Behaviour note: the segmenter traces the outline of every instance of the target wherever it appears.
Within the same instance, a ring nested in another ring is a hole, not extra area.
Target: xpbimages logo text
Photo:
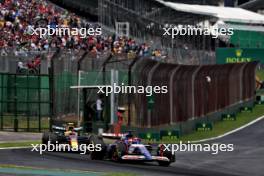
[[[226,144],[216,143],[208,144],[204,143],[200,144],[196,143],[191,143],[189,140],[187,143],[183,143],[181,140],[180,143],[176,144],[163,144],[164,148],[163,150],[166,151],[170,152],[173,154],[175,154],[177,152],[209,152],[214,155],[218,154],[221,152],[233,152],[234,150],[234,144]]]
[[[60,24],[62,25],[54,24],[49,24],[47,19],[39,19],[33,24],[35,25],[28,25],[27,28],[26,32],[30,35],[35,35],[40,37],[41,38],[47,38],[50,36],[60,36],[58,37],[65,36],[78,36],[81,38],[86,38],[89,36],[98,36],[102,35],[102,27],[96,24],[89,24],[87,23],[84,28],[84,26],[80,27],[69,27],[68,25]]]
[[[211,35],[213,39],[214,38],[218,38],[220,36],[232,36],[234,33],[234,29],[223,26],[220,28],[214,26],[206,27],[197,26],[185,25],[165,25],[163,28],[163,36],[168,36],[172,38],[173,39],[177,37],[178,36],[205,36],[203,35],[207,36]]]
[[[49,140],[47,144],[31,144],[32,149],[30,150],[33,152],[38,152],[41,156],[43,153],[44,152],[78,152],[82,155],[86,154],[90,152],[96,151],[97,152],[102,150],[102,148],[101,144],[81,144],[74,147],[69,144],[59,144],[56,140],[56,143],[51,143]]]
[[[143,85],[135,86],[130,86],[126,85],[123,83],[120,84],[122,85],[118,85],[117,83],[115,83],[111,86],[112,85],[103,86],[105,85],[97,86],[98,89],[97,94],[104,94],[107,96],[111,94],[111,93],[118,94],[120,93],[125,94],[146,94],[146,96],[151,96],[154,94],[164,94],[168,93],[168,87],[166,86],[141,86]]]

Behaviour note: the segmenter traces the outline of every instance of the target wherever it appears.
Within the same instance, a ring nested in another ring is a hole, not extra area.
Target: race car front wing
[[[170,162],[170,159],[166,158],[168,157],[160,156],[151,156],[151,159],[149,159],[143,155],[125,155],[121,157],[123,161],[124,160],[133,160],[148,161],[161,161]]]

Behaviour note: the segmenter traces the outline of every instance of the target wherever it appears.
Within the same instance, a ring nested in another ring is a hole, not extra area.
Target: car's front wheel
[[[172,154],[171,149],[170,151],[166,151],[164,145],[160,145],[158,148],[158,152],[157,150],[158,156],[162,156],[167,158],[170,160],[168,161],[158,161],[159,165],[162,166],[168,166],[173,162],[175,162],[175,156],[176,155]]]

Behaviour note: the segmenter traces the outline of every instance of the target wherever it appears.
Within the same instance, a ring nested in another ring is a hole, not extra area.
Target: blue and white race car
[[[135,161],[150,162],[154,162],[154,161],[158,162],[160,166],[168,166],[173,162],[175,162],[175,155],[174,155],[169,151],[165,151],[164,148],[165,148],[162,144],[158,145],[146,145],[141,143],[141,139],[133,136],[134,135],[130,132],[127,133],[113,143],[108,145],[102,145],[104,146],[101,152],[94,152],[90,153],[91,157],[91,159],[109,159],[115,161]],[[98,143],[98,139],[94,138],[96,140],[93,142],[92,140],[92,143]],[[102,139],[100,139],[100,144],[103,144]]]

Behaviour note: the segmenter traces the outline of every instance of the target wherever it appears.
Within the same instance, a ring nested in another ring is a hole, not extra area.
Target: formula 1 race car
[[[133,136],[134,135],[130,132],[129,132],[113,143],[108,145],[104,144],[103,140],[95,137],[95,135],[91,141],[93,144],[98,143],[103,144],[104,148],[99,152],[91,152],[90,154],[92,159],[96,160],[107,159],[120,162],[121,161],[131,161],[154,162],[154,161],[158,162],[160,166],[168,166],[173,162],[175,162],[175,155],[174,155],[169,151],[165,151],[164,148],[165,148],[162,144],[158,145],[145,145],[141,143],[141,139]]]
[[[48,145],[48,141],[49,142],[52,144],[69,144],[72,149],[74,148],[74,149],[78,148],[79,145],[84,144],[88,145],[89,143],[89,136],[81,136],[77,133],[82,130],[81,126],[80,128],[75,128],[73,123],[69,123],[65,126],[67,127],[52,126],[52,132],[44,132],[42,138],[42,144],[44,144]]]

